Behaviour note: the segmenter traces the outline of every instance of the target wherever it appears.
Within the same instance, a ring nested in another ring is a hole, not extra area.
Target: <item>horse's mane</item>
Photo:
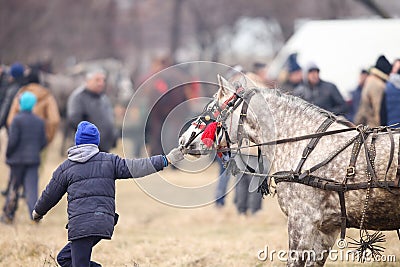
[[[307,117],[315,118],[317,114],[327,118],[331,118],[335,120],[338,120],[337,116],[330,112],[317,106],[310,103],[298,97],[283,93],[279,88],[270,89],[264,88],[255,88],[256,92],[258,92],[266,97],[270,96],[273,100],[274,98],[278,101],[281,101],[289,106],[294,110],[298,110]]]

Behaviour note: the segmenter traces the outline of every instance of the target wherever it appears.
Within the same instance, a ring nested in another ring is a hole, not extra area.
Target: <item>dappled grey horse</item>
[[[400,198],[398,184],[399,135],[397,130],[385,128],[371,129],[362,126],[354,127],[330,113],[293,96],[286,95],[275,89],[235,88],[219,76],[219,90],[205,110],[180,138],[180,144],[186,146],[189,152],[216,149],[223,152],[234,150],[233,144],[241,145],[241,135],[246,134],[250,140],[259,146],[262,155],[269,157],[271,166],[269,178],[264,181],[264,191],[271,187],[271,180],[275,180],[277,197],[281,209],[288,217],[289,251],[294,253],[294,257],[289,257],[288,266],[324,266],[330,249],[334,246],[339,234],[343,239],[346,228],[360,228],[360,242],[364,249],[370,249],[375,253],[380,253],[379,246],[374,249],[373,242],[385,240],[380,234],[369,234],[373,230],[396,230],[400,228]],[[215,143],[211,144],[202,140],[209,123],[215,123]],[[316,258],[304,253],[305,251],[314,251]]]

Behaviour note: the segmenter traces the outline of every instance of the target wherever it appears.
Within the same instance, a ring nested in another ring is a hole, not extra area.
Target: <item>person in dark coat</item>
[[[152,154],[159,154],[164,153],[163,149],[172,149],[177,133],[176,129],[180,129],[183,124],[187,121],[190,111],[186,105],[181,105],[180,108],[176,109],[178,106],[188,100],[185,92],[190,89],[190,84],[187,84],[190,79],[190,77],[179,67],[170,68],[166,71],[160,73],[155,76],[149,81],[151,85],[147,88],[148,92],[149,100],[152,105],[146,124],[146,145],[147,143]],[[169,116],[169,125],[164,124]],[[163,65],[166,67],[169,65]]]
[[[357,87],[352,91],[350,92],[351,96],[351,101],[349,107],[348,113],[346,117],[351,121],[354,122],[354,118],[358,110],[361,100],[362,89],[365,83],[366,78],[368,77],[369,73],[367,70],[363,69],[360,73]]]
[[[31,215],[38,196],[38,169],[40,162],[40,151],[46,146],[45,122],[31,112],[37,100],[34,94],[26,92],[21,95],[20,102],[20,113],[16,115],[10,127],[8,144],[6,154],[6,161],[11,169],[11,173],[10,188],[7,194],[7,198],[3,210],[3,214],[0,220],[4,223],[12,223],[17,209],[19,194],[19,189],[23,184],[24,188],[26,201]]]
[[[24,74],[25,68],[21,63],[15,62],[17,63],[12,64],[10,68],[9,73],[11,79],[10,83],[6,87],[2,89],[1,95],[0,110],[0,129],[4,127],[8,128],[7,122],[7,118],[14,98],[19,90],[26,82]],[[1,193],[4,197],[8,194],[10,183],[10,177],[8,180],[7,187]]]
[[[387,125],[391,125],[395,124],[400,123],[400,104],[399,106],[400,100],[400,68],[399,68],[396,73],[391,73],[388,80],[386,84],[385,93],[386,112],[387,120]],[[400,125],[394,125],[395,129],[400,127]]]
[[[12,78],[11,82],[10,83],[7,87],[3,97],[2,100],[0,108],[0,129],[4,126],[6,126],[6,122],[12,102],[19,89],[26,83],[24,75],[25,68],[22,64],[17,62],[17,63],[12,64],[10,68],[9,73]]]
[[[0,64],[0,106],[1,106],[6,94],[6,90],[8,86],[9,80],[9,75],[5,69],[5,66],[4,66]]]
[[[85,120],[97,125],[102,137],[99,147],[100,151],[107,152],[115,146],[117,137],[114,116],[113,108],[110,100],[104,92],[105,86],[105,73],[101,70],[95,70],[90,72],[86,76],[86,81],[85,85],[74,90],[68,100],[67,107],[67,118],[71,127],[76,130],[77,126],[79,122]]]
[[[306,70],[306,81],[302,84],[295,88],[293,93],[294,95],[302,98],[308,102],[333,113],[336,115],[345,115],[347,111],[347,105],[335,84],[322,80],[319,75],[320,70],[318,66],[314,63],[309,63],[309,64]]]
[[[115,180],[136,177],[142,177],[161,170],[170,163],[174,164],[183,159],[182,148],[175,148],[166,156],[160,155],[139,159],[123,159],[114,154],[99,151],[100,135],[99,131],[95,125],[84,120],[78,125],[75,137],[75,145],[68,150],[68,158],[54,172],[52,178],[36,204],[32,215],[35,220],[40,220],[53,207],[58,203],[65,193],[68,193],[68,238],[69,242],[60,252],[57,257],[58,263],[63,267],[69,266],[78,267],[102,266],[90,261],[92,248],[102,239],[111,239],[118,216],[115,212]]]
[[[298,64],[297,59],[297,54],[291,54],[288,58],[286,63],[287,67],[287,78],[285,82],[281,85],[281,91],[282,91],[289,94],[293,94],[294,89],[299,86],[303,81],[302,67]]]

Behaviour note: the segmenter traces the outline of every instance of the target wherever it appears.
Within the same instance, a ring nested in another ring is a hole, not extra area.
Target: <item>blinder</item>
[[[211,123],[216,122],[217,124],[216,135],[220,137],[217,139],[217,143],[221,143],[223,135],[219,136],[220,131],[223,130],[224,135],[229,148],[230,139],[228,133],[226,129],[225,121],[230,114],[243,102],[244,90],[242,86],[236,84],[236,90],[234,94],[229,98],[220,106],[218,105],[218,101],[214,100],[209,103],[199,117],[191,123],[195,128],[201,130],[197,133],[193,131],[191,135],[184,148],[188,148],[193,141],[201,134],[202,134]]]

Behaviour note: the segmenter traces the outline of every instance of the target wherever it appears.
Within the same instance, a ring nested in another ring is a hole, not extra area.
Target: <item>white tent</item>
[[[356,86],[360,70],[374,65],[378,56],[382,54],[386,56],[390,62],[400,57],[400,19],[370,19],[368,20],[348,20],[314,21],[306,22],[287,42],[270,65],[269,74],[275,79],[284,66],[287,58],[291,53],[298,52],[298,63],[303,67],[310,61],[315,62],[320,68],[320,74],[322,79],[335,83],[346,99],[349,92]]]

